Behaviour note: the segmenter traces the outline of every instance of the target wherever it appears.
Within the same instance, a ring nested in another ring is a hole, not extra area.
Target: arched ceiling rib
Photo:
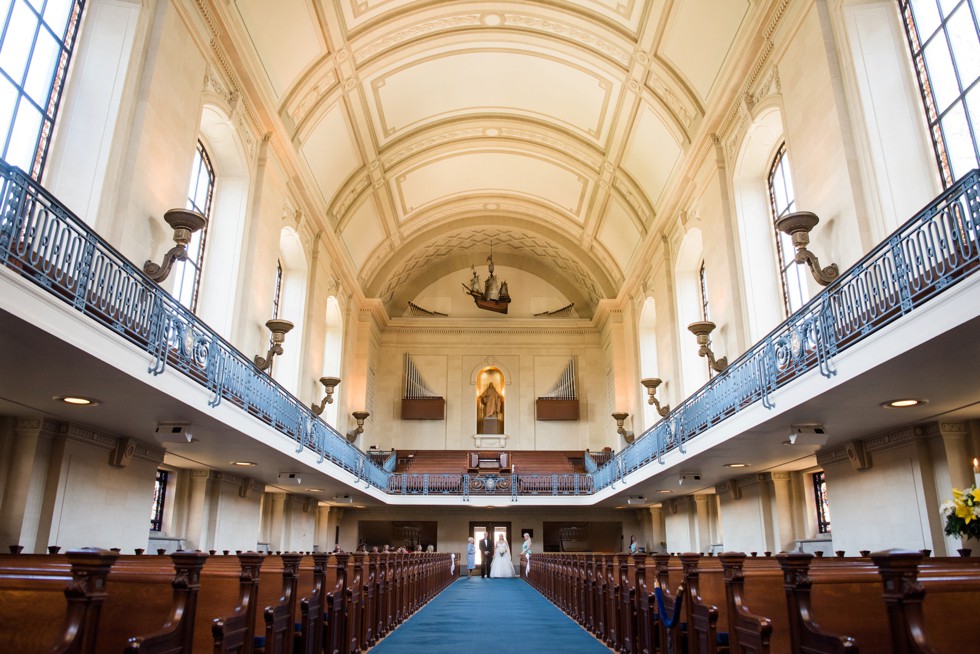
[[[246,44],[286,131],[290,133],[309,189],[369,297],[399,298],[489,245],[512,266],[549,275],[563,292],[590,304],[582,313],[591,313],[598,299],[616,296],[672,187],[704,117],[704,109],[722,84],[724,68],[768,3],[745,0],[585,0],[557,3],[543,0],[423,2],[416,0],[237,0],[229,10],[241,43]]]

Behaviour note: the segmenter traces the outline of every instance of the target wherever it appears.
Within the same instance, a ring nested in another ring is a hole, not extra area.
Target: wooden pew
[[[670,568],[671,554],[653,554],[655,581],[661,588],[664,604],[669,607],[673,607],[676,600],[675,593],[672,589],[679,589],[680,594],[684,592],[682,581],[682,570],[675,567],[672,576]],[[680,619],[669,629],[663,617],[657,620],[658,634],[658,639],[664,652],[680,652],[682,639],[686,638],[683,632]]]
[[[253,552],[237,554],[240,568],[237,605],[223,618],[214,619],[212,627],[215,654],[251,654],[254,650],[254,630],[257,612],[260,571],[265,555]]]
[[[194,626],[197,613],[197,598],[200,587],[200,577],[201,571],[209,555],[196,552],[177,552],[170,555],[175,572],[172,584],[173,590],[173,597],[169,614],[163,626],[157,631],[149,635],[141,635],[129,639],[125,650],[126,654],[146,653],[151,654],[189,654],[193,651]],[[132,614],[132,604],[129,610]]]
[[[773,620],[757,612],[753,613],[746,604],[745,580],[744,567],[747,556],[743,553],[729,552],[718,555],[723,568],[728,614],[729,642],[730,651],[734,653],[759,654],[767,654],[770,650],[770,643],[773,633]],[[771,615],[778,615],[774,605],[770,611],[764,606],[762,610]],[[750,595],[753,606],[757,608],[758,596]]]
[[[363,581],[363,562],[365,558],[363,554],[356,553],[351,555],[353,560],[353,571],[345,592],[346,614],[345,632],[347,652],[360,652],[362,648],[361,635],[361,620],[364,613],[361,594]]]
[[[880,589],[880,576],[870,561],[855,566],[835,559],[833,566],[811,566],[813,554],[795,552],[778,554],[777,558],[783,573],[792,650],[839,654],[858,652],[858,642],[864,643],[861,650],[864,654],[879,652],[884,654],[890,651],[887,630],[887,619]]]
[[[344,647],[345,640],[346,612],[345,602],[347,585],[347,569],[349,554],[343,553],[334,554],[335,564],[335,583],[326,595],[325,629],[324,640],[324,651],[330,654],[346,654]]]
[[[980,561],[975,558],[960,559],[925,559],[921,552],[891,550],[870,555],[882,577],[883,597],[887,610],[892,651],[898,654],[956,652],[977,648],[975,607],[980,606]]]
[[[302,597],[300,601],[301,612],[300,631],[298,635],[299,640],[296,650],[300,654],[320,654],[323,644],[324,601],[326,577],[326,568],[328,563],[329,555],[325,553],[314,553],[312,557],[313,563],[312,586],[309,593]]]
[[[303,555],[294,553],[284,553],[280,555],[282,563],[282,572],[281,593],[278,598],[264,609],[265,637],[265,653],[270,654],[292,654],[295,629],[295,620],[297,601],[298,567]],[[260,596],[262,591],[260,586]]]
[[[629,555],[619,555],[619,595],[620,601],[619,610],[619,651],[623,654],[631,654],[636,652],[636,645],[635,636],[637,628],[636,589],[634,585],[635,579],[635,572],[631,575],[635,568],[635,561]]]
[[[6,651],[30,654],[37,652],[53,653],[90,654],[96,653],[95,642],[105,596],[105,580],[118,555],[109,551],[89,548],[69,552],[65,555],[0,555],[0,640]]]

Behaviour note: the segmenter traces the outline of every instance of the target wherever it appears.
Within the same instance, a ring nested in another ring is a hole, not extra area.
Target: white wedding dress
[[[509,548],[505,541],[498,541],[496,547],[493,559],[491,564],[490,575],[491,578],[512,578],[516,577],[516,572],[511,557]]]

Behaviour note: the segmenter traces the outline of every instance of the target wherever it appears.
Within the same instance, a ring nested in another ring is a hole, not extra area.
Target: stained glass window
[[[768,186],[776,246],[777,263],[780,273],[783,307],[787,317],[803,305],[808,297],[805,280],[805,268],[795,262],[795,249],[792,242],[792,238],[776,229],[775,222],[780,218],[796,210],[795,198],[788,154],[784,143],[779,148],[773,160],[768,177]]]
[[[950,186],[956,179],[977,166],[980,159],[977,136],[980,124],[980,29],[978,25],[977,0],[898,0],[940,172],[945,186]]]
[[[824,470],[812,474],[817,515],[818,534],[831,533],[830,513],[828,500],[826,479]]]
[[[41,179],[67,72],[75,43],[84,0],[0,0],[0,120],[0,155],[5,161],[26,171],[36,180]]]
[[[174,267],[174,294],[181,303],[192,311],[196,311],[199,293],[203,260],[207,234],[210,224],[211,210],[215,184],[215,174],[208,154],[202,142],[198,140],[188,194],[187,208],[204,215],[208,220],[203,229],[193,233],[187,247],[187,259],[176,263]]]
[[[167,470],[158,469],[155,481],[150,526],[151,531],[161,531],[165,498],[167,485],[169,474]]]

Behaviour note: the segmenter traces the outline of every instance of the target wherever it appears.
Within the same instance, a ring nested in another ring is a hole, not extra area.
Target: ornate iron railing
[[[774,408],[772,392],[815,368],[825,377],[835,376],[834,356],[902,317],[976,271],[980,265],[980,171],[974,170],[957,182],[789,318],[699,390],[683,401],[666,417],[648,429],[594,474],[596,491],[606,487],[655,460],[663,465],[666,452],[676,449],[685,454],[685,443],[759,400],[765,408]]]
[[[226,400],[295,441],[298,453],[305,447],[334,463],[379,488],[386,488],[386,474],[311,410],[170,296],[45,190],[19,170],[0,163],[0,262],[144,351],[152,358],[148,372],[158,376],[169,366],[199,383],[211,393],[209,404],[214,407]]]
[[[773,409],[772,392],[813,369],[828,377],[835,375],[834,356],[903,316],[977,270],[980,265],[980,192],[977,170],[962,178],[827,288],[631,444],[604,462],[596,452],[595,471],[586,456],[587,474],[501,475],[398,473],[383,469],[186,309],[25,174],[0,161],[0,262],[150,355],[149,373],[160,375],[168,366],[209,389],[211,407],[227,401],[295,441],[299,453],[305,447],[379,489],[398,495],[471,495],[550,496],[592,494],[655,460],[663,464],[666,453],[677,448],[682,454],[689,440],[756,402]]]

